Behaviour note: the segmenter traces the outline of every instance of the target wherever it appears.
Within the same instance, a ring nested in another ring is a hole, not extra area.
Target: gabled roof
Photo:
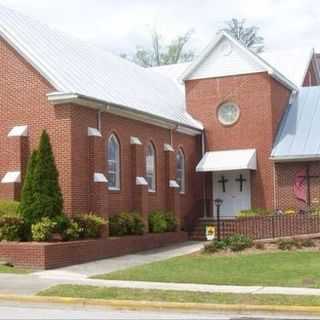
[[[292,100],[292,104],[288,106],[279,127],[272,151],[271,158],[275,160],[304,160],[319,159],[320,157],[320,86],[314,87],[302,87]]]
[[[283,84],[287,87],[292,90],[298,90],[297,85],[289,79],[273,66],[260,56],[247,48],[241,44],[241,43],[225,32],[220,32],[216,37],[207,47],[197,59],[190,65],[187,68],[181,77],[181,80],[188,80],[189,78],[195,71],[207,58],[219,44],[221,40],[226,39],[230,41],[235,47],[243,52],[255,64],[259,71],[263,70],[269,73],[275,79]]]
[[[185,108],[185,97],[183,91],[178,88],[177,84],[166,77],[149,69],[146,69],[125,60],[89,43],[84,42],[54,30],[45,25],[7,8],[0,6],[0,35],[14,48],[37,70],[46,78],[59,93],[71,96],[81,95],[82,98],[87,97],[116,106],[129,108],[130,110],[153,116],[166,121],[196,129],[202,129],[202,125],[188,114]]]

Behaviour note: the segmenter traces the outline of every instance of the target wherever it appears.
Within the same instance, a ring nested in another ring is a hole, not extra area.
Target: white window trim
[[[177,150],[177,156],[180,155],[180,156],[182,160],[182,168],[180,169],[179,170],[176,162],[176,171],[179,172],[177,171],[181,172],[181,185],[179,185],[180,193],[181,194],[185,194],[186,192],[186,177],[185,155],[181,148]],[[176,176],[176,180],[178,180],[177,178]],[[177,162],[177,157],[176,159]],[[177,177],[177,172],[176,175]]]
[[[152,185],[150,188],[149,183],[148,184],[148,192],[153,193],[157,192],[156,191],[156,151],[154,145],[151,143],[149,143],[147,147],[147,150],[145,158],[146,164],[146,177],[147,183],[148,181],[148,177],[151,177],[152,181]],[[153,153],[153,164],[152,177],[149,173],[148,175],[147,161],[147,158],[149,149],[150,147]]]
[[[121,168],[120,163],[120,144],[118,138],[114,135],[116,134],[111,134],[109,138],[108,137],[107,150],[107,167],[108,165],[107,173],[109,177],[109,174],[114,174],[116,177],[116,185],[114,186],[108,186],[108,190],[113,191],[120,191],[121,187],[120,176],[120,172]],[[114,140],[115,141],[117,146],[116,159],[114,160],[112,159],[111,161],[109,158],[109,145],[112,140]],[[112,171],[108,168],[110,168],[110,162],[114,162],[116,165],[116,171]],[[109,181],[112,179],[108,179]]]

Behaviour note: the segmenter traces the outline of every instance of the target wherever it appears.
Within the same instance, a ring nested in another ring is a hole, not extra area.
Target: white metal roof
[[[0,5],[0,35],[5,39],[54,86],[57,91],[64,93],[75,93],[112,104],[129,108],[197,129],[202,129],[202,125],[187,113],[185,107],[185,97],[183,91],[178,89],[177,83],[149,69],[145,69],[90,44],[66,35],[23,15]]]
[[[256,170],[257,167],[256,162],[256,149],[240,149],[238,150],[234,150],[216,151],[206,152],[196,168],[196,172],[215,172],[219,171],[242,170],[248,169],[252,170]]]

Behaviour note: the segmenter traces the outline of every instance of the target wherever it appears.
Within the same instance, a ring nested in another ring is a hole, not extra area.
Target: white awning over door
[[[256,149],[239,149],[241,150],[236,150],[216,151],[206,152],[196,168],[196,172],[215,172],[219,171],[242,170],[256,170],[257,167],[256,162]]]

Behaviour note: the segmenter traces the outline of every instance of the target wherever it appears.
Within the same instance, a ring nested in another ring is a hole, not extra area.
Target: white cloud
[[[196,30],[193,46],[199,49],[205,45],[215,34],[217,30],[223,26],[223,22],[233,17],[240,17],[248,19],[248,23],[260,26],[260,32],[265,38],[266,48],[316,47],[320,49],[320,38],[319,34],[320,26],[320,2],[315,0],[225,0],[89,0],[0,0],[0,3],[19,10],[78,37],[99,43],[111,50],[118,52],[133,50],[136,45],[147,45],[149,41],[148,30],[155,25],[165,37],[169,39],[192,28]]]

